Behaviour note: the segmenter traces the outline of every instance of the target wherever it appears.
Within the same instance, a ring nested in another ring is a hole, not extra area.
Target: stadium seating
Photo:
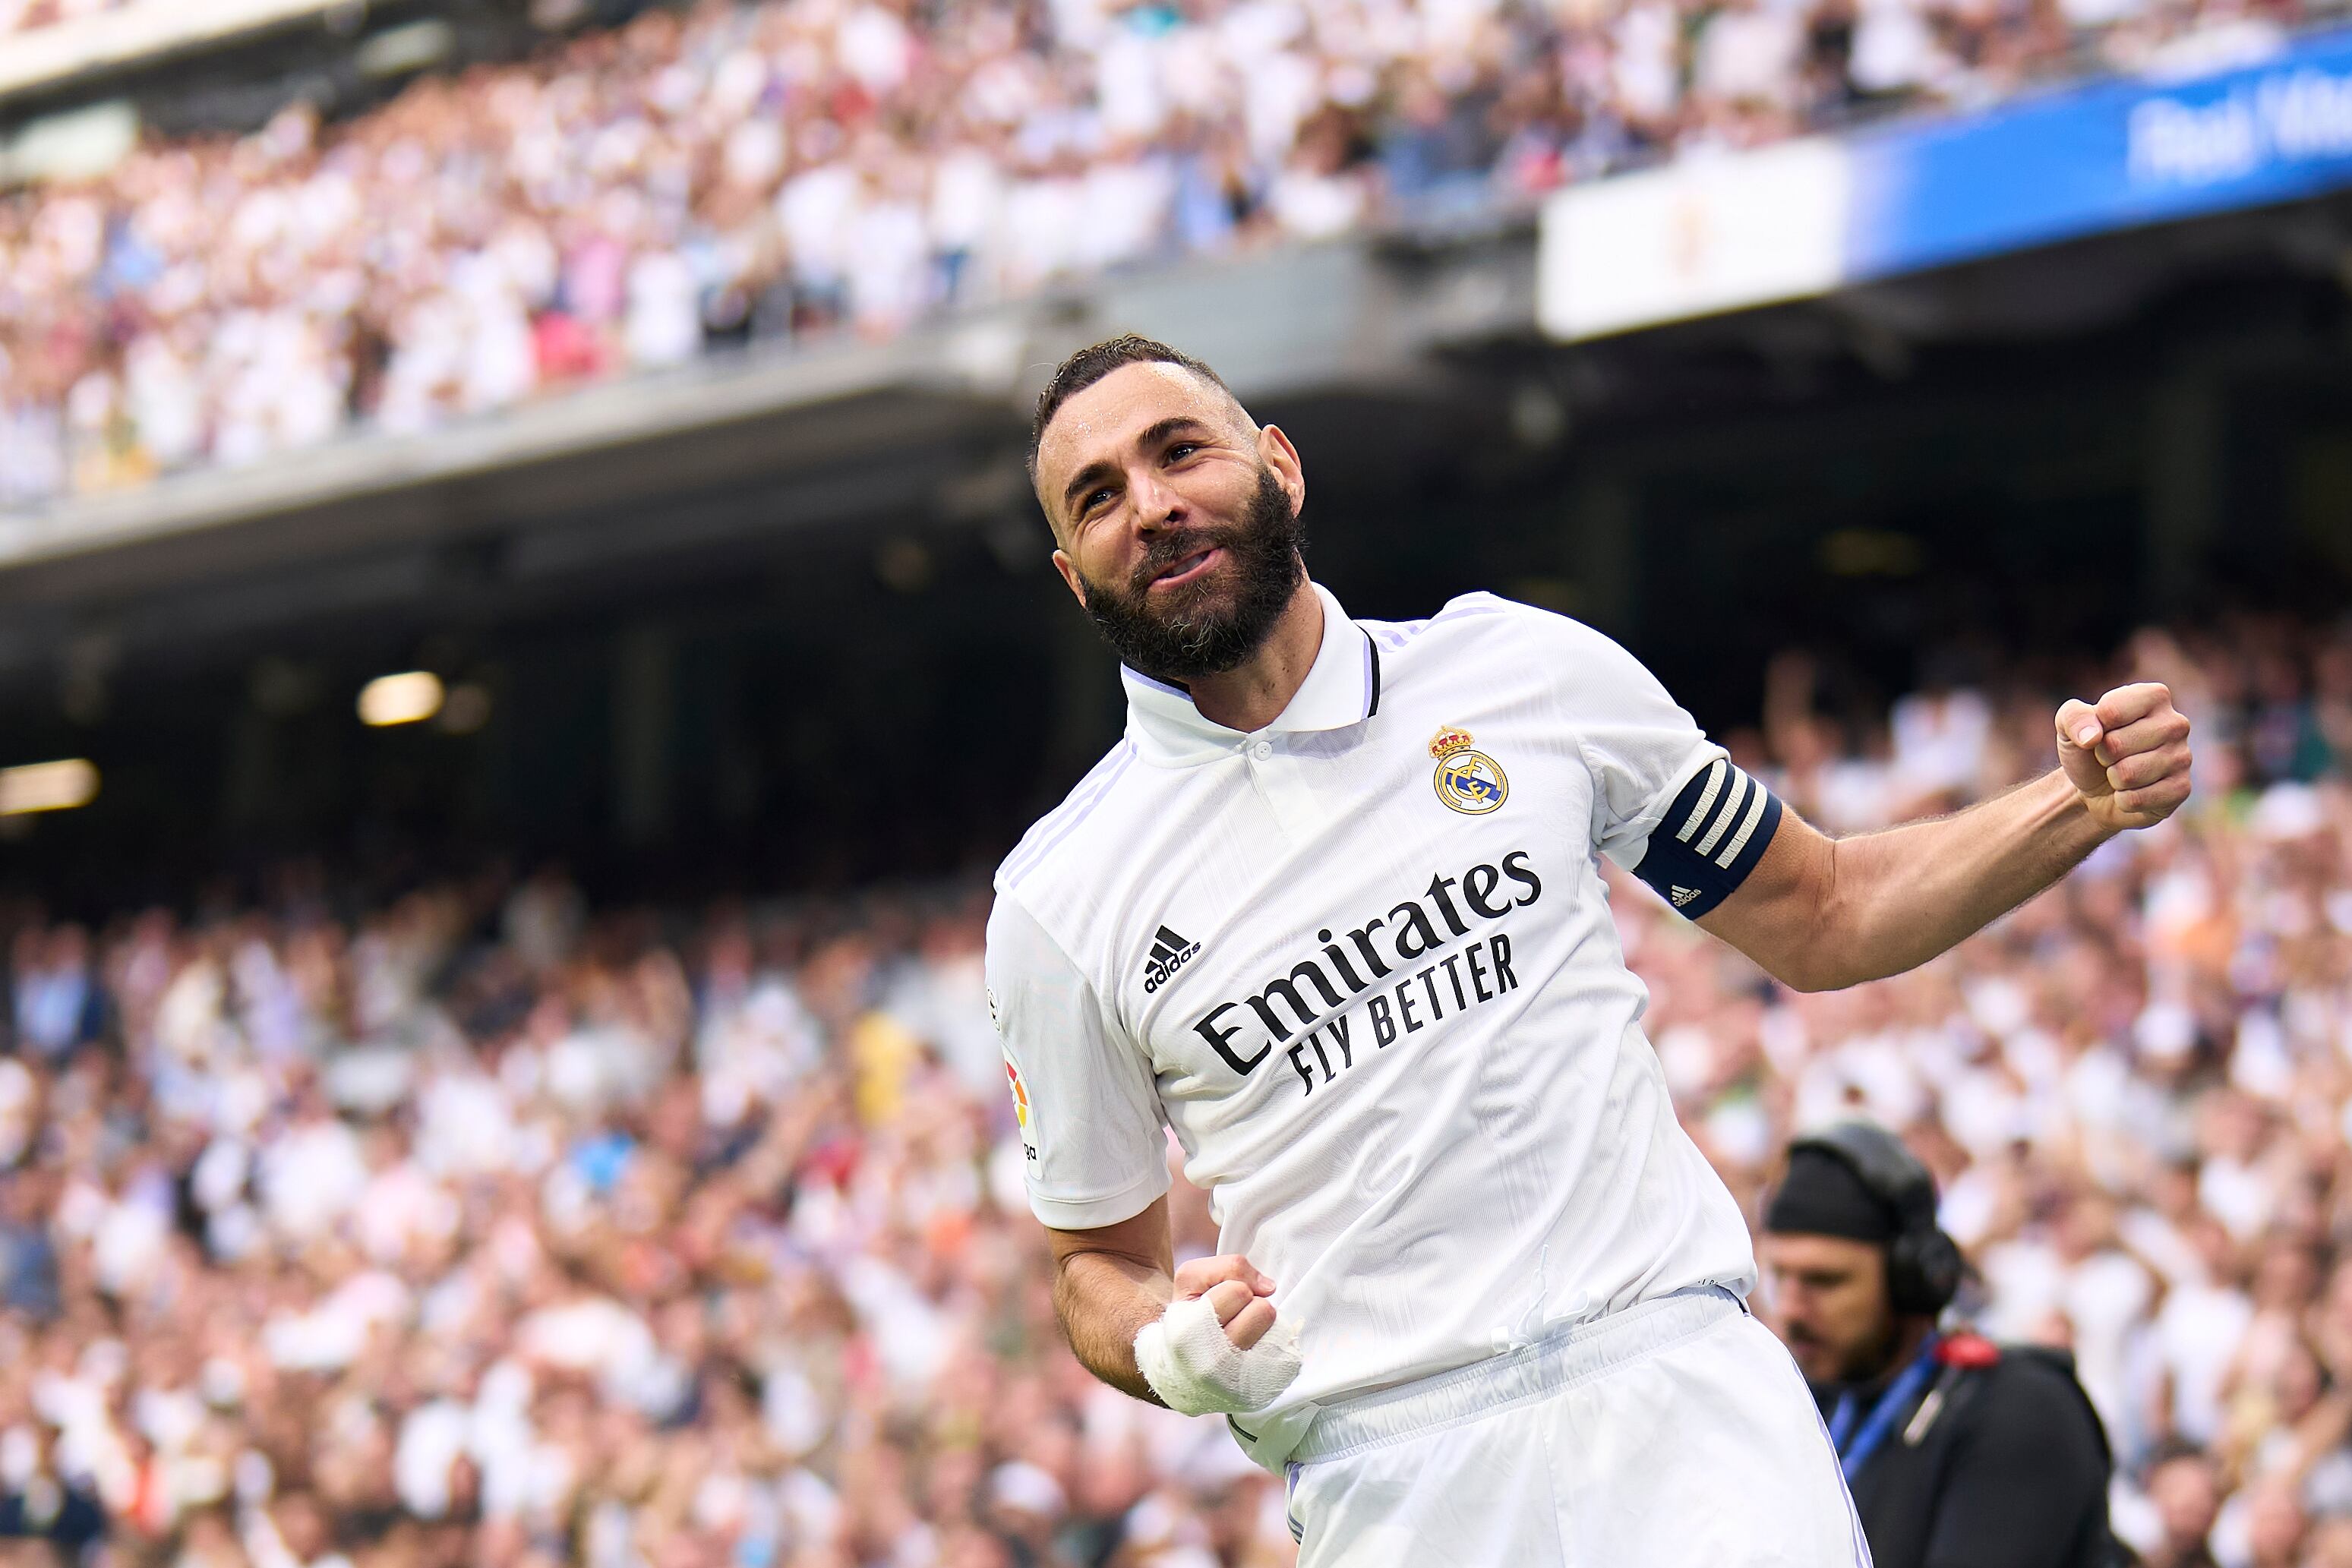
[[[205,464],[244,465],[357,428],[415,433],[582,382],[741,344],[845,331],[882,337],[929,313],[1034,291],[1061,278],[1168,258],[1400,225],[1444,231],[1509,219],[1555,186],[1671,155],[1749,146],[1897,109],[1981,105],[2070,73],[2176,68],[2255,56],[2332,5],[2073,0],[2037,9],[1907,0],[1815,4],[1255,3],[1194,14],[1176,5],[1057,5],[1042,32],[1011,5],[955,5],[928,23],[886,5],[767,2],[647,12],[620,32],[578,36],[529,61],[422,78],[383,110],[324,126],[299,102],[253,135],[151,141],[100,177],[0,197],[0,509],[34,507]],[[46,2],[0,14],[0,32],[62,14]]]
[[[1288,1562],[1278,1485],[1245,1467],[1219,1426],[1153,1411],[1091,1383],[1060,1343],[978,971],[984,889],[671,912],[591,908],[560,874],[440,882],[385,897],[299,866],[251,906],[119,913],[93,926],[2,909],[12,1033],[0,1077],[0,1519],[71,1542],[105,1519],[132,1560],[207,1564],[622,1563],[1189,1568]],[[1917,975],[1824,997],[1781,993],[1629,879],[1614,894],[1630,959],[1653,988],[1649,1027],[1686,1124],[1747,1203],[1788,1131],[1856,1107],[1906,1129],[1946,1181],[1944,1218],[1982,1272],[1964,1302],[1999,1336],[2072,1343],[2123,1459],[2117,1527],[2163,1565],[2208,1526],[2222,1568],[2338,1568],[2352,1535],[2352,631],[2245,621],[2135,638],[2110,673],[2167,679],[2198,726],[2199,799],[2177,823],[2105,848],[2070,882]],[[1776,664],[1764,727],[1732,744],[1811,818],[1849,831],[1965,802],[2043,765],[2053,698],[2019,671],[1908,696],[1855,734],[1816,710],[1805,661]],[[1213,1249],[1204,1203],[1180,1186],[1179,1247]]]

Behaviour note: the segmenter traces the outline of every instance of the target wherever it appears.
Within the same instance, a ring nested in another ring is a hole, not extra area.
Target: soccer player
[[[1078,1358],[1110,1385],[1186,1413],[1222,1412],[1253,1459],[1285,1472],[1302,1563],[1681,1568],[1867,1563],[1835,1455],[1790,1354],[1745,1309],[1756,1268],[1740,1211],[1675,1121],[1597,871],[1604,853],[1791,988],[1836,988],[1919,965],[2056,880],[2109,835],[2165,819],[2189,794],[2188,726],[2161,685],[2132,685],[2058,709],[2053,772],[1954,817],[1832,842],[1740,770],[1624,650],[1575,622],[1476,593],[1419,622],[1353,621],[1302,565],[1303,464],[1280,429],[1257,425],[1211,369],[1167,346],[1128,336],[1072,355],[1037,403],[1031,466],[1063,578],[1125,666],[1127,736],[1000,868],[987,946],[990,1006],[1005,1048],[1033,1206],[1053,1240],[1057,1310]],[[1221,1256],[1173,1265],[1163,1125],[1221,1226]]]

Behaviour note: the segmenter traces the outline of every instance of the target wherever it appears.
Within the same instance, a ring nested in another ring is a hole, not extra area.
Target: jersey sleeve
[[[989,1008],[1005,1055],[1008,1082],[1024,1146],[1026,1186],[1033,1211],[1045,1225],[1060,1229],[1087,1229],[1116,1223],[1142,1211],[1171,1186],[1157,1089],[1149,1062],[1105,1015],[1096,990],[1055,941],[1015,897],[1000,890],[988,925],[985,962]]]
[[[1695,919],[1713,909],[1744,881],[1769,844],[1782,814],[1781,803],[1759,781],[1736,766],[1645,666],[1614,641],[1579,622],[1533,611],[1555,671],[1563,713],[1592,779],[1591,838],[1595,848],[1649,885],[1684,915]]]

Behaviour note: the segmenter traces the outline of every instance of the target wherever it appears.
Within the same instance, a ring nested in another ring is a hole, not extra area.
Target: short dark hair
[[[1138,363],[1167,363],[1181,366],[1233,396],[1230,387],[1217,372],[1205,363],[1166,344],[1134,333],[1123,333],[1081,349],[1062,361],[1036,402],[1027,451],[1027,467],[1034,482],[1043,434],[1066,401],[1124,366]]]

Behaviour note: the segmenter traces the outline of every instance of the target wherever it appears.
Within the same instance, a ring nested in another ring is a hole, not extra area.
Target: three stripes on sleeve
[[[1782,813],[1782,803],[1769,790],[1727,758],[1719,758],[1686,783],[1652,831],[1644,854],[1633,873],[1684,915],[1695,919],[1712,910],[1746,879],[1769,843]]]

